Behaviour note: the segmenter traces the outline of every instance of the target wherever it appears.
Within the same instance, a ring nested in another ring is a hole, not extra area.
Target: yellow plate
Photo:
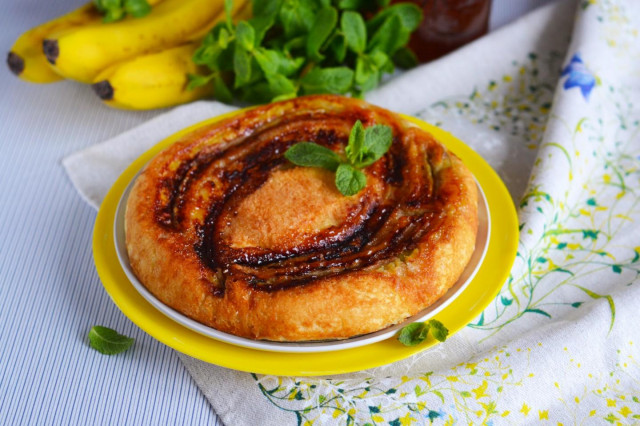
[[[262,374],[311,376],[340,374],[371,368],[401,360],[439,343],[431,337],[421,344],[413,347],[405,347],[394,338],[360,347],[333,352],[307,353],[278,353],[240,347],[215,340],[197,333],[179,324],[163,314],[146,301],[128,280],[118,260],[114,243],[114,221],[118,202],[129,183],[140,169],[159,152],[186,134],[198,128],[232,116],[243,111],[235,111],[198,123],[175,134],[157,144],[134,161],[116,181],[104,199],[96,219],[93,237],[93,251],[97,271],[108,294],[124,314],[137,325],[157,340],[183,353],[207,362],[233,369]],[[514,205],[504,184],[493,170],[477,153],[446,131],[411,117],[403,116],[432,134],[463,161],[475,176],[484,191],[489,209],[491,226],[488,249],[483,262],[473,280],[455,300],[435,317],[448,327],[450,336],[476,318],[495,297],[507,278],[515,258],[518,241],[518,223]]]

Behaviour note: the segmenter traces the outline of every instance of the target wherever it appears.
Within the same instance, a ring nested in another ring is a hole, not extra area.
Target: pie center
[[[296,167],[290,169],[274,171],[261,187],[241,201],[224,227],[225,241],[234,248],[257,247],[267,249],[294,247],[323,231],[344,224],[360,203],[360,195],[348,197],[342,195],[337,189],[334,182],[335,174],[325,169]]]

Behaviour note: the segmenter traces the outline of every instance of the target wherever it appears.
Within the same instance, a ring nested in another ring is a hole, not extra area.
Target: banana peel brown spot
[[[113,99],[114,91],[113,87],[108,80],[104,80],[93,84],[92,87],[95,93],[103,100],[107,101]]]
[[[47,59],[50,63],[55,65],[57,59],[59,55],[59,46],[57,40],[45,39],[43,42],[43,51]]]
[[[20,75],[24,70],[25,64],[23,58],[17,54],[13,52],[9,52],[7,58],[7,64],[12,73],[16,75]]]

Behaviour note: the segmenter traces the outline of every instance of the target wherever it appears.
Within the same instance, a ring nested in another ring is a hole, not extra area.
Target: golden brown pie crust
[[[126,242],[131,265],[139,280],[162,302],[193,319],[221,331],[248,338],[281,341],[341,339],[372,332],[402,321],[434,303],[458,280],[474,249],[477,229],[477,192],[474,178],[458,158],[443,147],[430,134],[393,113],[356,99],[327,95],[303,97],[259,107],[193,131],[155,157],[137,179],[128,199],[125,222]],[[282,156],[288,147],[299,141],[315,141],[343,155],[350,129],[357,119],[367,126],[383,123],[392,127],[394,138],[390,151],[380,160],[365,169],[367,188],[348,198],[337,192],[331,172],[320,169],[295,167]]]

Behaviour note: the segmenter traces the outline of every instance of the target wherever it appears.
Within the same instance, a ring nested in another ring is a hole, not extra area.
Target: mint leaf
[[[399,3],[383,9],[367,23],[368,30],[372,31],[378,28],[387,20],[392,16],[396,16],[399,18],[401,27],[409,32],[416,30],[420,24],[423,18],[422,11],[417,5],[405,2],[406,3]]]
[[[237,88],[249,82],[251,78],[252,71],[251,62],[252,58],[250,53],[244,48],[242,44],[236,42],[233,58],[233,63],[235,75],[235,87]]]
[[[187,90],[192,90],[198,87],[203,86],[207,84],[214,78],[215,74],[211,74],[206,76],[201,75],[189,74],[187,75],[189,82],[187,86]]]
[[[351,196],[356,194],[366,186],[366,177],[364,173],[350,165],[344,163],[339,165],[336,171],[335,184],[339,191],[346,196]]]
[[[364,147],[365,132],[364,128],[360,120],[357,120],[353,126],[350,133],[347,146],[346,145],[345,151],[347,158],[351,164],[355,164],[359,162],[361,158],[362,151],[363,145]]]
[[[346,93],[352,85],[353,77],[354,74],[352,70],[346,67],[324,68],[315,67],[301,79],[301,83],[305,94],[327,93],[340,94]]]
[[[139,18],[147,15],[151,11],[151,7],[147,1],[148,0],[94,0],[93,2],[97,10],[104,15],[103,20],[104,23],[114,22],[120,20],[129,14],[135,18]]]
[[[428,323],[430,328],[431,333],[434,338],[441,342],[445,341],[449,333],[448,329],[439,321],[434,319],[430,319]]]
[[[397,15],[393,15],[381,25],[373,35],[367,46],[368,51],[380,50],[390,55],[394,53],[399,47],[407,43],[410,32],[402,29],[402,22]]]
[[[414,52],[409,48],[405,46],[401,48],[396,51],[393,57],[393,63],[400,68],[405,69],[409,69],[414,67],[418,65],[418,60]]]
[[[315,18],[315,14],[316,10],[313,6],[313,2],[306,1],[285,0],[281,6],[279,14],[280,21],[284,30],[284,34],[286,39],[308,32],[313,25]]]
[[[232,18],[233,0],[224,0],[225,19],[226,17],[225,22],[228,28],[231,29],[233,26]]]
[[[249,20],[249,22],[255,30],[256,45],[261,44],[265,34],[275,24],[279,11],[281,0],[262,0],[260,1],[252,1],[253,18]]]
[[[290,76],[296,72],[304,62],[304,58],[291,58],[280,51],[262,48],[261,47],[255,49],[253,53],[258,65],[262,70],[267,78],[271,75],[280,74],[284,76]]]
[[[392,141],[392,131],[390,127],[385,125],[374,125],[365,129],[364,134],[364,144],[361,150],[360,161],[354,165],[358,167],[365,167],[373,163],[382,157],[387,152],[391,145]]]
[[[91,347],[103,354],[110,355],[121,353],[129,348],[133,344],[134,339],[120,334],[114,330],[103,326],[95,326],[90,329],[88,336]]]
[[[438,320],[433,319],[426,322],[418,322],[412,323],[402,328],[398,334],[398,339],[404,346],[414,346],[422,342],[426,339],[429,332],[430,331],[433,337],[440,342],[444,342],[448,335],[448,329]]]
[[[362,55],[356,60],[355,82],[363,92],[370,90],[376,86],[380,78],[379,69],[372,59],[366,55]]]
[[[253,51],[255,40],[255,31],[253,27],[247,21],[242,21],[237,24],[236,30],[236,44],[240,46],[245,50],[249,52]]]
[[[338,14],[335,8],[329,7],[320,10],[310,31],[307,40],[306,49],[307,55],[310,60],[319,62],[325,57],[319,52],[325,42],[334,30],[336,26],[338,18]]]
[[[151,7],[146,0],[124,0],[124,8],[126,12],[136,18],[139,18],[147,15],[151,11]]]
[[[339,167],[340,159],[336,153],[327,148],[312,142],[301,142],[292,146],[286,151],[284,155],[288,160],[297,165],[307,167],[319,167],[334,171]]]
[[[267,77],[269,88],[273,101],[287,99],[291,98],[296,96],[296,88],[292,81],[288,79],[283,75],[279,74],[275,74]]]
[[[121,20],[125,15],[125,11],[121,8],[110,8],[112,9],[107,9],[103,18],[103,22],[105,23],[109,23]]]
[[[347,46],[356,53],[362,53],[365,49],[367,40],[367,36],[365,23],[362,17],[358,12],[352,11],[346,11],[342,14],[341,21],[341,29],[344,34]]]
[[[217,41],[218,45],[221,49],[225,49],[228,47],[230,39],[230,35],[228,30],[226,28],[222,28],[218,34]]]
[[[422,322],[416,322],[408,325],[402,328],[399,333],[397,338],[403,345],[408,346],[414,346],[422,342],[426,339],[429,329],[428,325]]]
[[[214,95],[215,99],[224,102],[228,103],[232,102],[233,98],[232,94],[229,89],[227,85],[223,79],[220,74],[216,74],[213,78],[214,90]]]
[[[332,41],[330,42],[329,47],[329,53],[333,55],[333,60],[338,63],[342,63],[345,59],[347,50],[345,37],[339,34],[336,34]]]

